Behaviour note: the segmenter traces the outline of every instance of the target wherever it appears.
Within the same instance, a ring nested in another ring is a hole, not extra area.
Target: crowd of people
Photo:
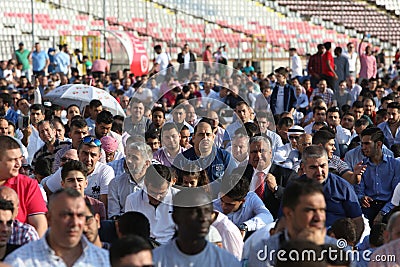
[[[316,53],[309,58],[305,72],[296,49],[290,48],[291,65],[280,67],[268,74],[254,68],[249,60],[237,70],[229,68],[224,45],[213,55],[208,45],[200,62],[190,50],[189,44],[185,44],[177,58],[178,65],[173,68],[171,56],[159,45],[154,47],[156,58],[148,75],[136,76],[127,69],[111,73],[109,63],[102,58],[91,62],[77,48],[71,55],[66,44],[57,53],[51,48],[52,58],[37,43],[31,52],[21,42],[13,58],[0,64],[0,179],[0,259],[12,266],[295,266],[394,266],[400,262],[398,249],[400,217],[400,99],[397,67],[385,65],[385,58],[375,58],[368,44],[363,52],[350,42],[345,50],[336,46],[333,57],[331,43],[320,44]],[[83,111],[72,101],[66,108],[46,100],[46,94],[61,85],[73,83],[89,84],[105,90],[117,99],[127,116],[112,114],[99,99],[92,99]],[[285,253],[310,251],[324,255],[317,259],[283,259],[276,253],[281,250]],[[369,252],[369,257],[356,259],[336,256],[349,251],[355,253]],[[336,257],[323,252],[334,248]],[[381,256],[391,256],[390,260],[384,263]]]

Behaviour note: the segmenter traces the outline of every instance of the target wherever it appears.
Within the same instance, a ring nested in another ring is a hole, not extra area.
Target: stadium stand
[[[288,0],[235,0],[229,1],[201,0],[105,1],[105,13],[102,5],[94,0],[74,0],[68,1],[49,0],[45,1],[34,1],[34,30],[35,38],[41,41],[44,47],[55,47],[59,42],[59,36],[65,36],[72,47],[79,47],[83,35],[101,36],[100,30],[131,30],[137,32],[147,48],[149,54],[153,54],[152,47],[157,42],[170,48],[169,52],[174,55],[180,51],[180,47],[186,42],[191,44],[192,51],[200,56],[205,44],[228,45],[228,58],[267,58],[273,56],[280,58],[286,57],[288,48],[293,46],[297,48],[300,56],[315,51],[316,45],[325,41],[332,41],[339,46],[344,46],[347,42],[362,38],[361,32],[367,31],[372,37],[369,41],[373,44],[390,50],[400,39],[400,33],[389,29],[400,27],[400,21],[389,10],[396,10],[397,2],[388,0],[364,2],[343,0],[335,1],[326,1],[306,0],[302,1]],[[0,24],[3,28],[0,40],[5,44],[0,51],[1,55],[9,55],[19,41],[31,42],[32,27],[31,0],[22,0],[17,2],[5,2],[0,14]],[[104,15],[107,21],[105,27],[103,21]],[[382,4],[386,9],[382,10]]]

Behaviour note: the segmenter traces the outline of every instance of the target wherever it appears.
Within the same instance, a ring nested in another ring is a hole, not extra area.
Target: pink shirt
[[[376,58],[372,55],[369,56],[365,54],[361,54],[360,57],[360,64],[361,66],[359,76],[361,78],[369,79],[373,77],[376,77],[377,71]]]
[[[109,64],[106,60],[98,59],[93,62],[92,69],[91,71],[94,72],[104,72],[104,73],[109,71]]]

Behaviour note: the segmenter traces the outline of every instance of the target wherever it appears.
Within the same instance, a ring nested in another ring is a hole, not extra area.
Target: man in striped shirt
[[[55,155],[59,150],[70,146],[71,143],[67,141],[61,141],[56,138],[56,131],[53,123],[47,120],[44,120],[39,122],[37,127],[41,140],[45,143],[34,155],[32,162],[33,168],[36,162],[40,158],[45,158],[49,160],[51,164],[51,170],[55,157]]]

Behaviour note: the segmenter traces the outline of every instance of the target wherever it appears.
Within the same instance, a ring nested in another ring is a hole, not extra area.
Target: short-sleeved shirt
[[[19,200],[18,216],[15,218],[21,222],[26,223],[28,216],[32,215],[41,214],[46,214],[47,210],[46,204],[41,193],[39,186],[36,180],[32,179],[25,175],[19,174],[18,176],[10,178],[6,181],[4,185],[11,188],[15,190],[18,196]]]
[[[225,266],[236,267],[241,266],[240,262],[230,253],[222,249],[207,241],[207,243],[203,250],[199,253],[194,255],[188,255],[183,253],[178,247],[175,239],[164,245],[159,247],[154,250],[154,260],[155,266],[164,267],[174,266],[178,267],[191,266],[215,266],[213,267]]]
[[[94,170],[91,174],[87,176],[88,181],[88,185],[85,190],[85,194],[96,199],[99,199],[100,195],[104,194],[108,194],[108,185],[111,180],[115,177],[112,167],[100,162],[97,162]],[[51,192],[55,192],[57,190],[61,188],[61,183],[62,179],[61,176],[61,172],[62,168],[59,168],[54,174],[50,176],[46,182],[46,186],[48,187]]]
[[[156,59],[156,63],[159,64],[159,71],[160,75],[166,76],[165,75],[167,74],[166,70],[168,67],[170,61],[170,57],[167,53],[163,52],[159,54]]]
[[[46,66],[46,62],[49,58],[48,54],[44,51],[43,50],[39,52],[35,51],[32,54],[32,61],[33,71],[43,71]]]
[[[326,51],[322,56],[322,74],[332,77],[334,77],[334,72],[330,71],[325,63],[329,60],[331,68],[332,69],[334,70],[335,69],[334,60],[331,52],[330,51]]]
[[[30,51],[26,49],[24,49],[21,53],[18,49],[15,53],[18,63],[21,63],[23,65],[23,69],[21,70],[26,70],[30,69],[29,59],[28,58]]]
[[[44,158],[49,160],[51,164],[51,168],[53,169],[52,166],[55,159],[55,156],[58,151],[64,148],[69,147],[70,147],[71,143],[68,141],[60,141],[57,139],[54,144],[54,151],[52,152],[49,151],[46,144],[41,147],[34,155],[31,165],[34,167],[38,159]]]

